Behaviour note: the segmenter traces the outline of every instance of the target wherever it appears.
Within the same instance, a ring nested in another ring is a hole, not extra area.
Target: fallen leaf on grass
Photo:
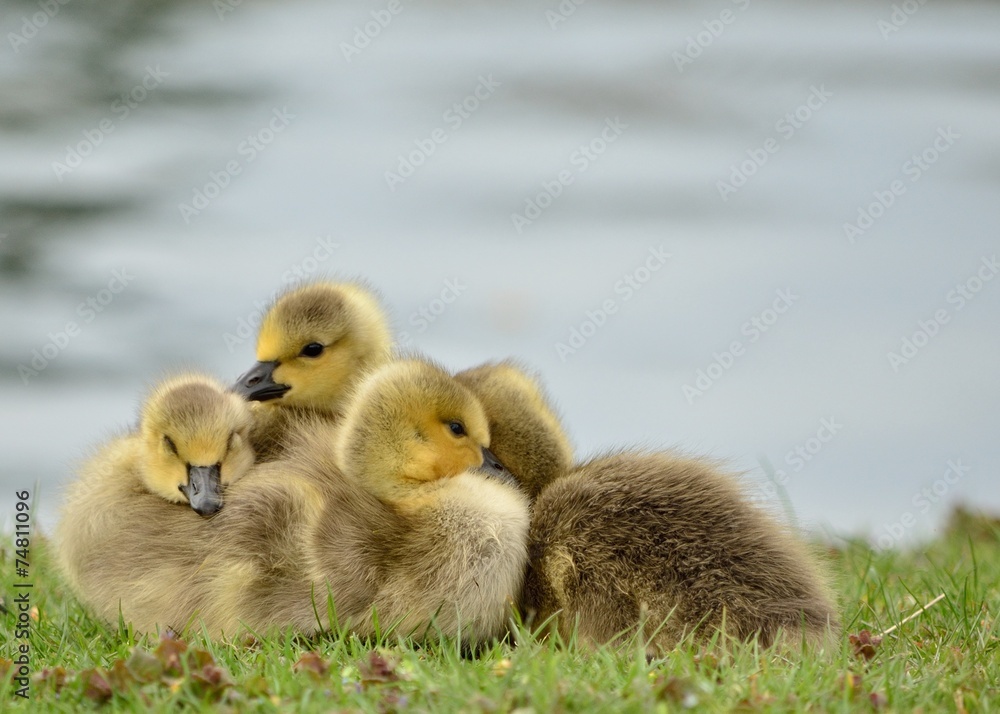
[[[267,678],[262,675],[258,675],[244,682],[242,688],[246,695],[251,698],[261,697],[270,698],[269,683]]]
[[[190,672],[191,681],[202,694],[210,694],[217,697],[221,695],[226,689],[234,684],[227,671],[219,667],[214,662],[210,664],[205,664],[201,669]]]
[[[840,682],[842,688],[846,688],[850,694],[851,697],[855,696],[860,690],[862,685],[863,679],[861,675],[852,673],[846,673],[841,677]]]
[[[181,675],[183,671],[181,656],[187,651],[188,647],[185,642],[171,635],[169,631],[163,635],[159,644],[152,654],[160,661],[165,673],[175,676]]]
[[[362,686],[400,681],[400,676],[395,672],[397,664],[394,658],[388,658],[373,650],[369,654],[367,658],[358,664]]]
[[[10,672],[13,666],[12,660],[4,658],[0,658],[0,680],[5,680]]]
[[[847,690],[849,697],[853,700],[860,696],[866,697],[874,709],[879,710],[885,707],[887,703],[887,699],[884,694],[877,692],[871,692],[866,695],[863,690],[863,679],[862,675],[854,673],[845,673],[840,679],[840,686]]]
[[[378,703],[378,711],[382,714],[394,714],[406,708],[408,704],[407,698],[395,687],[389,687],[384,689],[382,698]]]
[[[163,673],[163,666],[159,659],[145,650],[136,647],[131,654],[125,665],[135,680],[141,683],[150,683],[159,680]]]
[[[128,668],[124,660],[118,659],[112,665],[107,674],[107,679],[112,691],[122,692],[130,689],[137,681]]]
[[[45,668],[31,677],[39,692],[52,688],[57,695],[62,689],[66,683],[68,676],[66,670],[61,666],[53,668]],[[2,663],[0,663],[0,670],[4,669]]]
[[[865,661],[869,661],[874,658],[878,648],[882,641],[882,637],[873,636],[869,630],[863,630],[856,635],[852,634],[848,638],[853,649],[855,657],[863,657]]]
[[[104,703],[111,699],[113,692],[110,682],[106,673],[99,669],[89,669],[81,672],[78,676],[79,680],[83,682],[84,687],[83,696],[97,703]]]
[[[329,670],[329,665],[316,651],[307,651],[301,655],[299,659],[293,666],[293,671],[297,673],[305,671],[312,677],[317,680],[324,678],[327,674]]]
[[[735,707],[735,711],[743,712],[754,711],[758,711],[771,708],[777,700],[770,692],[760,692],[758,688],[759,674],[756,673],[749,676],[749,684],[750,690],[749,694],[739,701]],[[717,681],[722,682],[721,676]]]
[[[690,681],[680,677],[659,675],[653,683],[653,692],[657,700],[675,703],[684,708],[692,708],[698,705],[698,698],[696,690]]]
[[[207,666],[212,666],[216,665],[213,655],[208,651],[201,649],[188,650],[186,661],[189,671],[199,670]]]
[[[719,669],[719,661],[716,655],[710,652],[704,652],[695,655],[693,659],[694,663],[706,672],[713,672]]]

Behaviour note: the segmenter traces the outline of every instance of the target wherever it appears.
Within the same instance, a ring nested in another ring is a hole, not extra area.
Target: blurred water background
[[[994,2],[652,2],[337,2],[5,0],[0,16],[0,366],[0,509],[9,528],[15,489],[35,491],[43,529],[51,530],[62,486],[89,447],[132,421],[143,390],[163,374],[192,366],[232,379],[254,361],[251,333],[265,301],[288,282],[304,276],[364,277],[381,290],[403,342],[456,368],[513,355],[540,370],[582,456],[620,445],[674,446],[728,460],[758,497],[813,531],[865,534],[885,546],[931,536],[953,502],[1000,509],[998,415],[1000,388],[1000,285],[993,262],[1000,232],[1000,5]]]

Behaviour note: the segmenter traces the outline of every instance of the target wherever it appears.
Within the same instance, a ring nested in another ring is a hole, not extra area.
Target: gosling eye
[[[457,421],[453,421],[448,424],[449,428],[453,434],[457,437],[461,437],[466,435],[466,431],[464,426],[461,422]]]
[[[317,357],[323,352],[324,348],[322,344],[314,342],[315,343],[310,343],[304,346],[300,352],[300,356],[303,356],[313,358]]]
[[[179,485],[178,486],[178,490],[186,497],[188,497],[186,485],[181,484]]]
[[[164,434],[164,442],[168,450],[175,455],[178,455],[178,451],[175,442],[168,436]]]

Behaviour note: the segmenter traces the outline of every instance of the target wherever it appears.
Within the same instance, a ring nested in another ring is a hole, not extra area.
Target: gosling
[[[764,647],[780,641],[823,643],[838,626],[834,602],[820,568],[803,543],[745,497],[737,483],[710,462],[666,453],[623,452],[593,459],[545,487],[535,503],[529,538],[530,558],[522,605],[537,624],[549,621],[565,639],[575,631],[581,642],[594,645],[619,643],[638,636],[651,655],[664,654],[689,635],[703,641],[719,631],[743,640],[756,638]]]
[[[116,620],[120,612],[145,630],[159,622],[179,626],[199,607],[194,584],[206,552],[200,547],[214,515],[223,507],[228,489],[248,472],[255,458],[247,437],[251,421],[249,405],[211,378],[187,374],[161,383],[142,406],[138,428],[102,446],[82,467],[78,477],[68,488],[56,534],[57,559],[67,581],[82,601],[107,621]]]
[[[258,335],[256,349],[258,362],[237,380],[233,390],[256,405],[251,440],[259,462],[274,460],[283,453],[300,416],[317,416],[334,421],[340,416],[352,387],[364,372],[387,362],[391,356],[392,339],[387,320],[376,296],[362,284],[314,282],[290,290],[279,297],[264,316]]]

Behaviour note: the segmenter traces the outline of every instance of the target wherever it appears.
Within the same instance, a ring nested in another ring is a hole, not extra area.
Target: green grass
[[[376,642],[364,642],[342,632],[308,641],[289,632],[255,641],[219,644],[196,633],[185,633],[182,644],[136,635],[124,626],[107,627],[86,614],[56,576],[41,544],[35,539],[31,551],[31,606],[30,665],[33,673],[27,702],[14,694],[17,684],[6,684],[0,699],[0,710],[144,712],[152,710],[436,712],[579,712],[720,711],[1000,711],[1000,529],[990,520],[965,518],[961,525],[919,551],[876,552],[860,541],[829,549],[830,566],[837,580],[845,632],[833,653],[765,651],[751,645],[679,648],[664,658],[648,663],[639,646],[597,651],[536,639],[520,628],[517,646],[498,644],[470,657],[449,640],[421,646],[386,635]],[[3,549],[0,587],[6,606],[0,658],[16,659],[16,582],[14,549]],[[856,655],[848,637],[865,629],[877,633],[891,627],[943,592],[945,598],[883,639],[870,661]],[[59,668],[65,669],[65,682],[58,688]]]

